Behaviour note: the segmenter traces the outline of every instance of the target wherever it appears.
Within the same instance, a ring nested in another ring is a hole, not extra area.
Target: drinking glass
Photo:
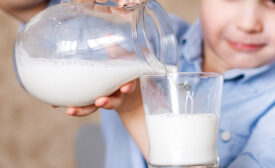
[[[150,168],[185,168],[218,167],[217,136],[223,82],[223,78],[221,74],[213,73],[169,73],[166,75],[158,74],[160,75],[142,75],[141,80],[142,95],[149,141],[149,157],[148,164]]]

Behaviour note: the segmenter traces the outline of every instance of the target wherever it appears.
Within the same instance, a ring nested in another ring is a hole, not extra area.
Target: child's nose
[[[236,28],[246,33],[258,33],[263,31],[263,27],[262,20],[260,14],[261,14],[260,9],[261,8],[258,8],[257,4],[252,5],[250,2],[250,5],[244,5],[244,7],[236,16]]]

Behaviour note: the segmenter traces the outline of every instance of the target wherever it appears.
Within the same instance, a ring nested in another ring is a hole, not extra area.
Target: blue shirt
[[[220,161],[220,168],[275,168],[275,63],[258,68],[252,69],[234,69],[224,73],[224,85],[222,102],[218,140],[218,149]],[[102,129],[106,145],[106,157],[105,168],[145,168],[147,167],[143,157],[135,143],[123,125],[119,117],[115,111],[101,109],[101,119]],[[176,33],[180,48],[179,71],[188,72],[200,72],[202,59],[202,41],[203,41],[200,23],[199,21],[195,22],[191,27],[179,18],[172,17],[173,25]],[[52,0],[50,5],[56,4],[59,0]]]
[[[220,168],[275,168],[275,63],[258,68],[252,69],[234,69],[224,73],[224,85],[222,102],[218,140],[218,149],[220,161]],[[107,147],[106,168],[146,168],[145,164],[137,147],[125,129],[115,111],[102,110],[101,115],[102,125]],[[178,18],[172,17],[173,24],[179,42],[180,50],[179,70],[183,72],[200,72],[202,59],[202,34],[199,20],[190,27],[184,22]]]

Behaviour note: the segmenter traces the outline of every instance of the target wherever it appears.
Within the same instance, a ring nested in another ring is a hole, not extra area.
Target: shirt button
[[[231,136],[232,137],[230,132],[228,131],[224,131],[223,133],[222,131],[221,138],[224,142],[227,142],[231,140]]]

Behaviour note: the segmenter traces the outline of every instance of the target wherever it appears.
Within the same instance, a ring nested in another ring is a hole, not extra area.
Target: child
[[[220,167],[239,168],[246,168],[275,167],[275,63],[275,24],[274,20],[275,16],[275,0],[201,0],[201,11],[200,20],[190,27],[180,19],[172,18],[176,32],[180,48],[179,71],[206,72],[216,72],[224,74],[224,85],[223,96],[220,120],[220,128],[218,138],[218,146],[220,161]],[[148,143],[144,115],[138,82],[134,81],[123,86],[115,93],[109,97],[103,97],[96,100],[95,105],[78,108],[67,108],[67,114],[74,116],[84,116],[93,112],[98,108],[110,109],[108,110],[102,110],[102,126],[104,135],[106,142],[106,167],[119,168],[140,168],[147,167],[139,150],[139,148],[145,159],[148,155]]]

